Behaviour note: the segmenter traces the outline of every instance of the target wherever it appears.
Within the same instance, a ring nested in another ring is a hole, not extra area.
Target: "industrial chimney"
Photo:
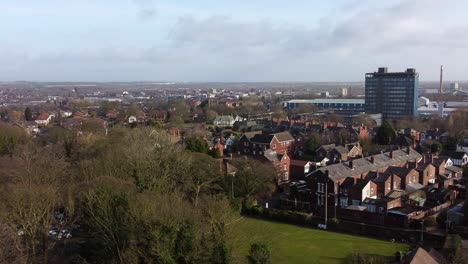
[[[441,65],[440,68],[440,82],[439,91],[439,95],[442,95],[442,90],[443,74],[443,65]]]

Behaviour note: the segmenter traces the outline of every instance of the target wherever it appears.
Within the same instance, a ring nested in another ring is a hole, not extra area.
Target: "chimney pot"
[[[393,159],[394,157],[393,151],[394,150],[390,151],[390,158]]]

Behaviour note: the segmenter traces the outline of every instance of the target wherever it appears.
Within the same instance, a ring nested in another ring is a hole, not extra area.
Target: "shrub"
[[[427,227],[432,227],[437,225],[437,222],[435,217],[431,216],[429,218],[428,216],[425,220],[424,218],[424,226]]]
[[[249,256],[247,256],[248,263],[251,264],[265,264],[270,263],[270,250],[268,246],[266,244],[262,243],[253,243],[250,249]]]

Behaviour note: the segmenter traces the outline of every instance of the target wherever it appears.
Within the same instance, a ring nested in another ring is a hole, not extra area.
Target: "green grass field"
[[[272,263],[341,263],[346,256],[355,252],[368,253],[385,256],[393,256],[397,250],[408,250],[407,245],[360,237],[306,228],[285,224],[266,221],[249,218],[243,218],[235,223],[233,227],[234,244],[233,251],[234,263],[246,263],[246,257],[251,243],[261,241],[266,243],[270,246]]]

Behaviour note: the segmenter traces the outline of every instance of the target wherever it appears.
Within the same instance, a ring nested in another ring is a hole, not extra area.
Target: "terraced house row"
[[[449,157],[439,157],[422,155],[410,147],[404,149],[399,149],[384,153],[321,167],[311,172],[305,176],[311,204],[311,211],[322,216],[325,212],[325,205],[330,209],[345,209],[353,211],[364,211],[374,213],[392,213],[401,215],[405,217],[411,217],[411,212],[426,211],[431,205],[431,199],[435,199],[434,204],[439,205],[455,198],[457,189],[450,187],[454,185],[454,181],[462,177],[462,169],[453,165]],[[430,197],[436,193],[440,194],[436,197]]]

